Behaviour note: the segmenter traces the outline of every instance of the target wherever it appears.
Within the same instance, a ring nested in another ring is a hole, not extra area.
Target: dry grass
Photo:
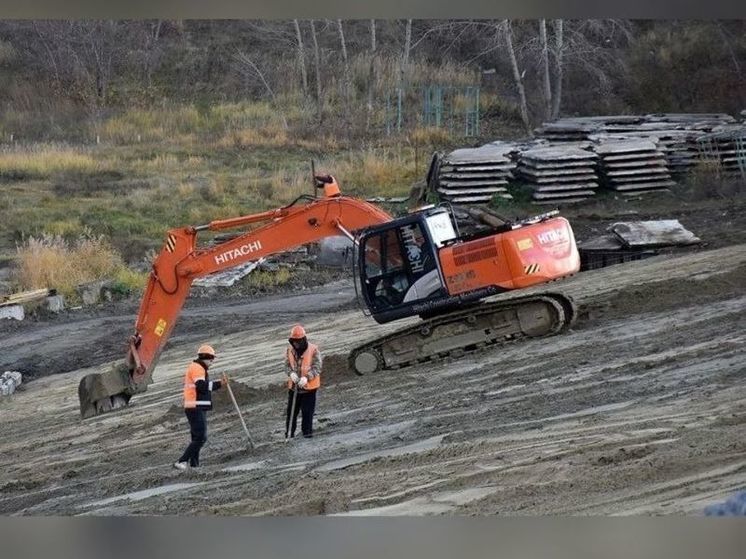
[[[688,174],[684,183],[680,186],[680,190],[691,200],[701,200],[719,198],[729,198],[740,195],[746,188],[746,180],[737,174],[733,176],[726,173],[717,159],[704,159],[699,162]]]
[[[479,82],[479,75],[465,66],[447,62],[432,64],[422,61],[412,61],[405,72],[405,80],[408,85],[431,84],[440,84],[446,86],[468,86]],[[382,57],[378,56],[375,62],[376,88],[379,92],[398,87],[401,74],[400,67],[400,59],[395,56]],[[366,53],[354,58],[351,63],[351,69],[353,80],[361,91],[365,91],[369,79],[370,65],[370,55]]]
[[[93,281],[116,278],[119,273],[132,282],[132,277],[123,271],[124,267],[121,257],[103,238],[87,232],[70,243],[58,235],[47,234],[40,237],[29,237],[17,250],[17,260],[16,281],[21,289],[53,288],[72,301],[77,300],[76,286]]]
[[[371,195],[392,196],[406,195],[416,177],[413,160],[409,153],[400,149],[366,149],[323,159],[316,163],[316,172],[320,174],[329,173],[337,178],[343,194],[354,196],[367,196]],[[310,175],[308,171],[289,172],[281,169],[270,177],[268,186],[258,186],[259,192],[266,198],[283,203],[291,200],[303,192],[310,193]]]
[[[447,130],[443,128],[431,127],[417,127],[409,135],[409,140],[413,145],[426,146],[437,146],[446,144],[450,141],[450,136]]]
[[[79,149],[42,144],[29,148],[17,148],[0,152],[0,176],[20,179],[27,178],[45,178],[55,174],[66,172],[67,173],[90,174],[105,170],[104,165],[89,154]]]
[[[370,149],[360,152],[352,152],[346,157],[330,161],[326,164],[340,180],[343,190],[351,194],[362,195],[369,195],[373,194],[387,196],[405,195],[415,178],[415,172],[413,162],[402,150],[385,150]]]
[[[230,147],[240,149],[244,149],[252,147],[279,147],[287,145],[290,141],[288,135],[288,130],[280,123],[274,123],[255,128],[254,127],[231,130],[225,133],[215,144],[219,147]]]
[[[292,172],[285,170],[280,170],[274,174],[269,178],[269,182],[258,185],[258,192],[266,199],[272,202],[273,205],[283,205],[291,201],[303,193],[310,193],[311,187],[311,182],[310,173],[306,172]]]
[[[150,173],[154,174],[183,172],[188,171],[197,171],[204,167],[204,161],[202,157],[196,156],[190,156],[181,158],[169,153],[159,154],[151,158],[145,159],[137,159],[131,163],[132,168],[140,173]]]
[[[217,140],[217,145],[224,147],[242,147],[258,145],[269,146],[287,145],[288,140],[285,122],[295,122],[305,118],[304,112],[294,98],[281,99],[281,107],[276,108],[267,101],[216,104],[200,111],[190,104],[152,109],[131,109],[104,122],[96,132],[103,141],[122,145],[144,142],[166,142],[192,146],[200,141]]]
[[[122,114],[106,120],[97,131],[102,140],[120,144],[130,144],[138,142],[148,142],[168,140],[172,141],[177,137],[181,138],[179,143],[190,143],[183,141],[205,128],[204,118],[194,107],[186,105],[172,108],[147,110],[143,109],[130,109]]]

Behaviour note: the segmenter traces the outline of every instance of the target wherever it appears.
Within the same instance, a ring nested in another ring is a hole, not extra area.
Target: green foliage
[[[287,284],[291,279],[291,272],[289,268],[281,267],[277,271],[259,270],[254,271],[244,280],[244,284],[250,289],[267,290]]]

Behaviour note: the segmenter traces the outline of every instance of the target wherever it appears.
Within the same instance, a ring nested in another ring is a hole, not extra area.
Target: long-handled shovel
[[[288,418],[287,426],[285,435],[285,439],[286,443],[289,439],[289,436],[292,429],[292,423],[295,410],[298,391],[297,385],[294,385],[293,390],[293,395],[291,407],[290,414]]]
[[[244,431],[248,439],[251,450],[254,448],[254,443],[249,432],[242,416],[241,412],[234,395],[230,386],[228,377],[225,375],[223,375],[223,379],[233,404],[237,412]]]

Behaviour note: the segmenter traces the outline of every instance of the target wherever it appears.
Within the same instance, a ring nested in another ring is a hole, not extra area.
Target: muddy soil
[[[82,375],[107,368],[116,358],[135,316],[124,306],[113,316],[63,317],[3,331],[4,360],[21,370],[36,366],[40,375],[11,397],[1,399],[0,515],[129,515],[133,514],[312,515],[673,514],[699,515],[707,504],[721,500],[746,485],[746,244],[742,217],[732,216],[730,241],[718,244],[725,234],[713,220],[707,247],[587,272],[550,286],[573,297],[579,308],[578,321],[565,335],[522,341],[457,359],[361,377],[348,372],[345,358],[352,346],[415,320],[380,326],[354,307],[352,286],[345,280],[301,292],[251,300],[226,299],[188,304],[159,362],[154,383],[124,411],[82,421],[78,417],[77,385]],[[213,373],[227,373],[257,447],[249,450],[236,413],[225,393],[216,392],[202,468],[182,473],[170,468],[188,441],[188,427],[179,406],[183,371],[195,348],[208,337],[221,353]],[[323,385],[318,397],[314,439],[284,440],[285,393],[282,360],[288,329],[300,319],[324,354]],[[704,239],[706,233],[682,219],[683,223]]]

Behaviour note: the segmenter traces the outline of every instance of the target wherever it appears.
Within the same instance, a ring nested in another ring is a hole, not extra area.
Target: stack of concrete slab
[[[194,280],[193,285],[197,287],[231,287],[238,281],[246,276],[256,269],[265,259],[261,258],[258,260],[245,263],[234,267],[226,271],[214,273],[204,277]]]
[[[568,118],[545,124],[536,131],[540,136],[556,142],[579,141],[586,140],[601,141],[643,138],[656,141],[659,149],[664,153],[669,170],[673,175],[688,172],[700,160],[696,138],[721,126],[736,122],[730,115],[718,113],[672,113],[663,114],[608,116]]]
[[[738,123],[719,127],[713,131],[697,138],[701,159],[715,161],[723,172],[728,175],[740,175],[746,178],[746,123]]]
[[[638,115],[609,115],[607,116],[600,116],[565,118],[546,123],[536,130],[537,135],[553,142],[581,141],[588,140],[590,135],[595,133],[633,129],[643,123],[643,117]]]
[[[594,195],[598,184],[598,176],[596,170],[598,156],[593,152],[571,146],[560,146],[530,149],[520,154],[517,173],[525,184],[533,189],[533,202],[550,204],[578,202]]]
[[[512,148],[510,144],[494,143],[475,148],[458,149],[444,156],[440,162],[436,180],[436,189],[442,198],[453,203],[487,203],[495,196],[511,199],[506,187],[512,171],[515,167],[515,162],[508,156]]]
[[[650,140],[638,139],[631,140],[607,141],[596,146],[595,150],[600,159],[600,170],[606,186],[623,194],[629,195],[658,190],[666,190],[675,185],[671,179],[664,153],[657,149],[656,144]]]
[[[699,162],[699,154],[694,139],[700,132],[678,130],[660,131],[647,131],[642,129],[637,131],[628,133],[623,132],[591,134],[588,139],[596,143],[605,143],[610,141],[639,140],[646,140],[654,142],[665,158],[666,164],[671,174],[682,174],[687,172]]]

